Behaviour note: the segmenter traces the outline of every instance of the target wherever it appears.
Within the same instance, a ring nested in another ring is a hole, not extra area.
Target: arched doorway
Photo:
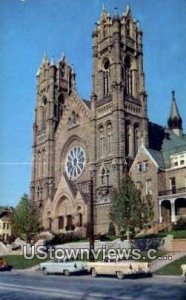
[[[163,202],[162,200],[161,206],[162,222],[166,222],[167,223],[171,222],[171,204],[169,200],[164,200]]]
[[[83,209],[81,205],[78,205],[77,208],[77,225],[78,227],[82,227],[83,225]]]
[[[60,197],[55,208],[55,215],[56,221],[55,220],[57,232],[58,231],[64,231],[68,230],[73,227],[73,218],[74,210],[72,201],[67,196],[64,196]]]
[[[186,216],[186,198],[177,198],[175,201],[175,209],[176,217]]]

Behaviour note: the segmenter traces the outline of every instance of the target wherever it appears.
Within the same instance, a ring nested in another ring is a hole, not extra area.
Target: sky
[[[54,58],[57,63],[64,52],[69,63],[73,64],[77,75],[77,87],[79,95],[88,100],[91,92],[92,47],[91,35],[95,22],[99,19],[103,2],[99,0],[0,0],[0,68],[1,72],[0,81],[0,194],[0,205],[7,205],[16,206],[22,195],[29,192],[31,173],[32,147],[32,129],[36,99],[36,74],[44,52],[50,59]],[[184,123],[184,130],[186,131],[186,9],[186,0],[104,0],[105,5],[110,14],[114,14],[115,6],[120,14],[124,12],[128,3],[131,7],[133,16],[139,20],[143,31],[144,59],[144,67],[148,100],[149,119],[164,126],[166,125],[171,103],[171,91],[175,89],[178,107]]]

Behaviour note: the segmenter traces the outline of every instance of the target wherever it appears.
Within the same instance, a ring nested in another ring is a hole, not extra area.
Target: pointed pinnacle
[[[172,99],[175,99],[175,90],[172,90]]]

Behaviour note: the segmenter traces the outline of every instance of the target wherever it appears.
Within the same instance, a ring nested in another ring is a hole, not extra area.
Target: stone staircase
[[[151,262],[150,264],[150,268],[151,272],[154,272],[176,260],[177,260],[182,257],[185,256],[186,256],[186,252],[184,251],[175,252],[171,251],[171,252],[166,253],[164,256]]]
[[[157,223],[152,225],[150,229],[149,229],[144,233],[151,234],[155,234],[159,232],[168,230],[170,229],[172,224],[170,223],[164,222],[162,223]]]

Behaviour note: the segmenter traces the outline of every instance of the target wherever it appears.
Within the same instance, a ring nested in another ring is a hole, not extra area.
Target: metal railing
[[[158,195],[160,196],[167,195],[172,195],[182,193],[186,193],[186,187],[180,188],[179,188],[174,187],[170,190],[159,191]]]

